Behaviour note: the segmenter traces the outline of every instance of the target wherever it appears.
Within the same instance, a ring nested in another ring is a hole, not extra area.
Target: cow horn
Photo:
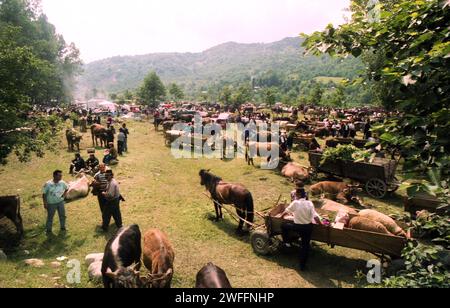
[[[115,279],[117,277],[117,273],[119,272],[115,271],[117,272],[112,272],[110,268],[108,268],[105,274],[108,277],[112,279]]]

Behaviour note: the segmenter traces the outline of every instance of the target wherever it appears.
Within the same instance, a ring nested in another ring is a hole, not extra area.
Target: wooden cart
[[[318,225],[314,225],[313,229],[312,240],[318,242],[325,243],[332,247],[339,246],[368,252],[380,256],[401,257],[401,254],[407,242],[406,238],[384,234],[345,228],[341,230],[330,226]],[[281,204],[269,212],[265,217],[265,226],[255,229],[251,235],[251,244],[255,252],[260,255],[268,255],[276,251],[280,245],[280,239],[277,237],[282,234],[282,224],[289,221],[279,217],[284,210],[286,205]],[[330,215],[329,217],[337,213],[320,210],[317,211],[322,215]],[[399,225],[404,226],[400,221]]]
[[[412,198],[404,197],[404,207],[405,211],[410,213],[415,218],[417,211],[426,210],[429,212],[434,213],[441,215],[445,214],[446,210],[444,207],[440,208],[444,204],[435,197],[424,193],[422,193]]]
[[[375,198],[382,199],[389,193],[395,192],[399,187],[399,183],[395,176],[397,165],[397,161],[377,158],[372,163],[360,162],[356,162],[339,160],[331,162],[322,163],[323,154],[317,153],[309,152],[309,161],[315,172],[328,174],[340,177],[347,178],[363,183],[368,194]]]

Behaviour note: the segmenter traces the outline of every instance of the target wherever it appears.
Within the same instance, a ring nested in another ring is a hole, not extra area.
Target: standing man
[[[121,196],[118,183],[114,178],[112,170],[108,170],[106,173],[106,178],[108,183],[106,190],[102,194],[105,199],[105,205],[103,213],[103,217],[102,229],[107,233],[110,223],[111,217],[113,217],[116,225],[119,230],[122,226],[122,219],[121,215],[120,206]]]
[[[129,131],[125,123],[124,123],[120,129],[120,132],[123,132],[125,136],[124,148],[123,149],[124,152],[128,152],[128,147],[127,143],[128,139]]]
[[[98,201],[101,212],[103,217],[104,208],[105,208],[106,201],[103,194],[106,190],[108,185],[108,180],[107,182],[106,174],[107,168],[105,164],[100,164],[99,167],[99,171],[94,177],[94,181],[92,184],[93,189],[92,193],[97,196]]]
[[[44,207],[47,212],[46,232],[48,236],[52,232],[53,218],[57,210],[60,224],[60,228],[62,232],[66,232],[66,228],[65,221],[66,223],[65,208],[65,197],[69,187],[62,179],[62,171],[56,170],[53,174],[53,179],[49,181],[44,185],[43,190],[43,199]]]
[[[126,141],[126,138],[124,133],[121,129],[117,137],[117,145],[118,153],[121,157],[123,154]]]
[[[317,224],[321,224],[320,217],[316,212],[313,203],[308,200],[306,192],[304,189],[299,189],[298,193],[300,193],[300,200],[294,200],[281,216],[284,217],[287,213],[292,213],[294,217],[294,223],[290,222],[282,224],[283,241],[287,247],[291,247],[291,240],[290,235],[292,231],[301,238],[300,261],[300,270],[303,271],[305,270],[310,248],[310,243],[313,230],[313,221],[315,220]]]

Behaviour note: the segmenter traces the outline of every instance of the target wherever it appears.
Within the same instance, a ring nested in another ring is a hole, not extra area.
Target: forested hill
[[[253,77],[268,83],[280,81],[276,79],[303,81],[312,79],[320,76],[353,78],[363,66],[357,59],[332,59],[327,56],[318,57],[312,56],[303,56],[302,38],[287,38],[277,42],[265,44],[243,44],[231,42],[222,44],[200,53],[159,53],[137,56],[114,57],[90,63],[84,67],[84,74],[80,77],[78,96],[83,98],[95,88],[100,92],[114,93],[138,87],[148,72],[154,70],[165,83],[174,82],[179,83],[183,87],[187,94],[193,94],[201,90],[205,90],[212,85],[219,86],[227,83],[236,84],[248,81]]]

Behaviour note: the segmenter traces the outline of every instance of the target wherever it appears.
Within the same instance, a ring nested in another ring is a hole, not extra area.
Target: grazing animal
[[[65,198],[66,201],[70,201],[81,198],[87,197],[89,194],[90,181],[86,175],[82,173],[81,173],[77,175],[77,180],[73,182],[69,183],[69,188]]]
[[[80,143],[82,139],[82,135],[79,134],[76,130],[72,129],[67,129],[66,132],[66,138],[68,145],[68,151],[72,151],[73,152],[76,146],[76,148],[79,153],[80,149]]]
[[[99,146],[99,139],[100,141],[100,146],[102,147],[106,147],[107,145],[107,128],[104,127],[104,126],[97,124],[95,124],[91,126],[91,131],[93,146]]]
[[[20,236],[22,236],[24,232],[22,218],[20,212],[20,196],[5,196],[0,198],[0,219],[5,217],[13,222]]]
[[[384,214],[374,210],[363,210],[358,214],[362,217],[376,221],[380,223],[391,233],[395,235],[403,237],[407,237],[407,235],[405,231],[390,217]]]
[[[338,182],[324,181],[326,182],[321,182],[311,186],[310,189],[312,195],[315,196],[324,194],[328,194],[332,196],[334,200],[338,202],[343,204],[347,204],[353,201],[360,205],[362,205],[358,197],[356,196],[357,192],[362,192],[362,189],[357,185],[352,185],[342,182]]]
[[[109,240],[105,248],[101,271],[103,278],[103,283],[105,288],[131,288],[142,287],[142,282],[139,275],[139,271],[141,264],[141,233],[139,228],[136,224],[128,227],[124,227],[118,230],[114,237]]]
[[[390,233],[384,225],[378,222],[364,217],[356,216],[350,220],[349,224],[349,228],[352,229],[366,231],[384,234],[392,235],[394,234]]]
[[[251,142],[246,143],[246,151],[245,158],[248,165],[254,165],[254,160],[253,162],[254,157],[270,155],[267,158],[267,163],[270,163],[274,161],[275,157],[273,157],[273,153],[277,153],[279,158],[283,161],[288,162],[292,160],[288,151],[284,151],[279,145],[278,143],[271,143]]]
[[[284,177],[290,178],[292,182],[297,181],[295,180],[305,181],[309,180],[310,176],[309,169],[301,166],[297,164],[290,162],[283,167],[281,172]]]
[[[254,204],[252,195],[243,185],[239,184],[226,183],[222,181],[222,179],[205,170],[201,170],[199,174],[201,179],[201,185],[206,187],[206,188],[210,193],[213,200],[216,213],[216,221],[223,219],[222,206],[224,204],[231,204],[235,206],[240,219],[237,231],[240,234],[243,230],[244,220],[246,220],[247,227],[250,228],[249,223],[254,223]]]
[[[196,277],[196,288],[217,289],[222,288],[227,289],[231,289],[232,287],[230,283],[224,270],[217,266],[212,263],[209,263],[201,269],[198,273]]]
[[[146,282],[145,285],[150,288],[170,288],[173,275],[173,265],[175,257],[174,251],[168,237],[162,232],[156,229],[151,229],[145,233],[144,237],[143,258],[144,265],[150,272]]]

